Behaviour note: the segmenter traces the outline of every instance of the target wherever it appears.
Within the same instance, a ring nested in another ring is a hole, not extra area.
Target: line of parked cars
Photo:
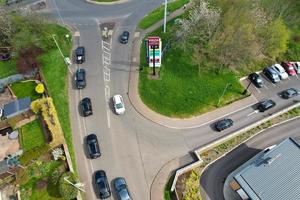
[[[97,170],[94,174],[94,180],[96,188],[96,192],[100,199],[105,199],[111,197],[111,191],[106,173],[104,170]],[[100,157],[101,153],[97,136],[96,134],[92,133],[87,136],[85,143],[88,155],[90,159],[95,159]],[[128,189],[127,184],[124,178],[120,177],[114,179],[113,184],[117,195],[120,200],[132,200],[131,196]],[[77,89],[84,89],[86,86],[86,71],[82,68],[78,68],[75,74],[74,81],[75,79],[75,85]],[[89,116],[93,114],[92,103],[90,98],[86,97],[81,100],[80,105],[81,112],[83,117]],[[118,114],[125,114],[125,108],[123,99],[121,95],[116,95],[112,98],[115,111]],[[81,64],[85,62],[85,48],[81,46],[75,49],[75,59],[77,64]]]
[[[284,61],[286,62],[281,62],[281,64],[275,64],[269,67],[266,67],[263,71],[263,72],[269,79],[272,83],[276,83],[280,81],[288,78],[288,76],[295,76],[296,74],[300,74],[300,62],[292,62]],[[222,131],[233,126],[233,120],[228,118],[225,118],[215,122],[214,126],[217,131]],[[264,112],[276,106],[276,104],[273,100],[269,99],[267,99],[258,103],[257,107],[257,111]],[[281,92],[280,95],[283,99],[288,99],[296,96],[300,93],[297,89],[293,88],[289,88]],[[258,73],[251,73],[248,77],[251,82],[257,87],[260,88],[262,87],[264,83],[262,79],[259,75]]]

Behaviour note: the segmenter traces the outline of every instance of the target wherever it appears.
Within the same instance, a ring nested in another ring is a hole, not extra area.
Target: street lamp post
[[[249,87],[250,87],[250,86],[252,82],[250,81],[248,85],[243,92],[243,95],[246,95]]]
[[[224,95],[229,86],[233,85],[231,83],[227,83],[224,89],[222,94],[219,98],[217,106],[218,107],[221,101],[221,99]]]
[[[166,32],[166,28],[167,14],[167,6],[168,0],[165,0],[164,13],[164,23],[163,32],[165,33]]]
[[[80,190],[80,191],[85,192],[82,188],[84,185],[83,183],[79,182],[74,184],[70,181],[68,180],[68,176],[67,176],[63,178],[65,179],[64,180],[68,183]]]

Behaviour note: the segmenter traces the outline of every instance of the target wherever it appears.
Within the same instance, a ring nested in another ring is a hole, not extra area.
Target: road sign
[[[148,37],[147,46],[147,58],[149,65],[149,67],[153,67],[153,58],[154,60],[154,66],[156,67],[160,67],[161,65],[161,49],[162,45],[160,37]]]

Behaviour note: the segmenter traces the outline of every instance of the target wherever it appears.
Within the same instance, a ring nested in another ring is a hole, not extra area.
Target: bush
[[[78,193],[78,189],[66,181],[64,178],[67,177],[67,180],[75,184],[77,180],[74,174],[70,172],[66,172],[60,177],[59,184],[59,189],[60,193],[63,198],[63,199],[68,200],[75,199]]]
[[[42,155],[46,153],[49,149],[49,147],[50,146],[46,145],[45,146],[37,148],[32,149],[27,151],[22,154],[19,160],[20,160],[21,164],[25,166],[29,164],[32,160],[36,160],[37,159]]]

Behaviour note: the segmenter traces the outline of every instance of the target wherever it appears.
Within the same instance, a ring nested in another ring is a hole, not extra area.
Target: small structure
[[[31,102],[30,97],[26,97],[26,98],[19,99],[11,102],[5,105],[4,106],[4,116],[8,119],[23,113],[29,110]]]
[[[233,179],[230,183],[231,188],[236,191],[243,200],[264,200],[295,199],[300,199],[300,183],[300,144],[292,138],[288,138],[274,147],[273,146],[259,153],[254,159],[235,170]]]

